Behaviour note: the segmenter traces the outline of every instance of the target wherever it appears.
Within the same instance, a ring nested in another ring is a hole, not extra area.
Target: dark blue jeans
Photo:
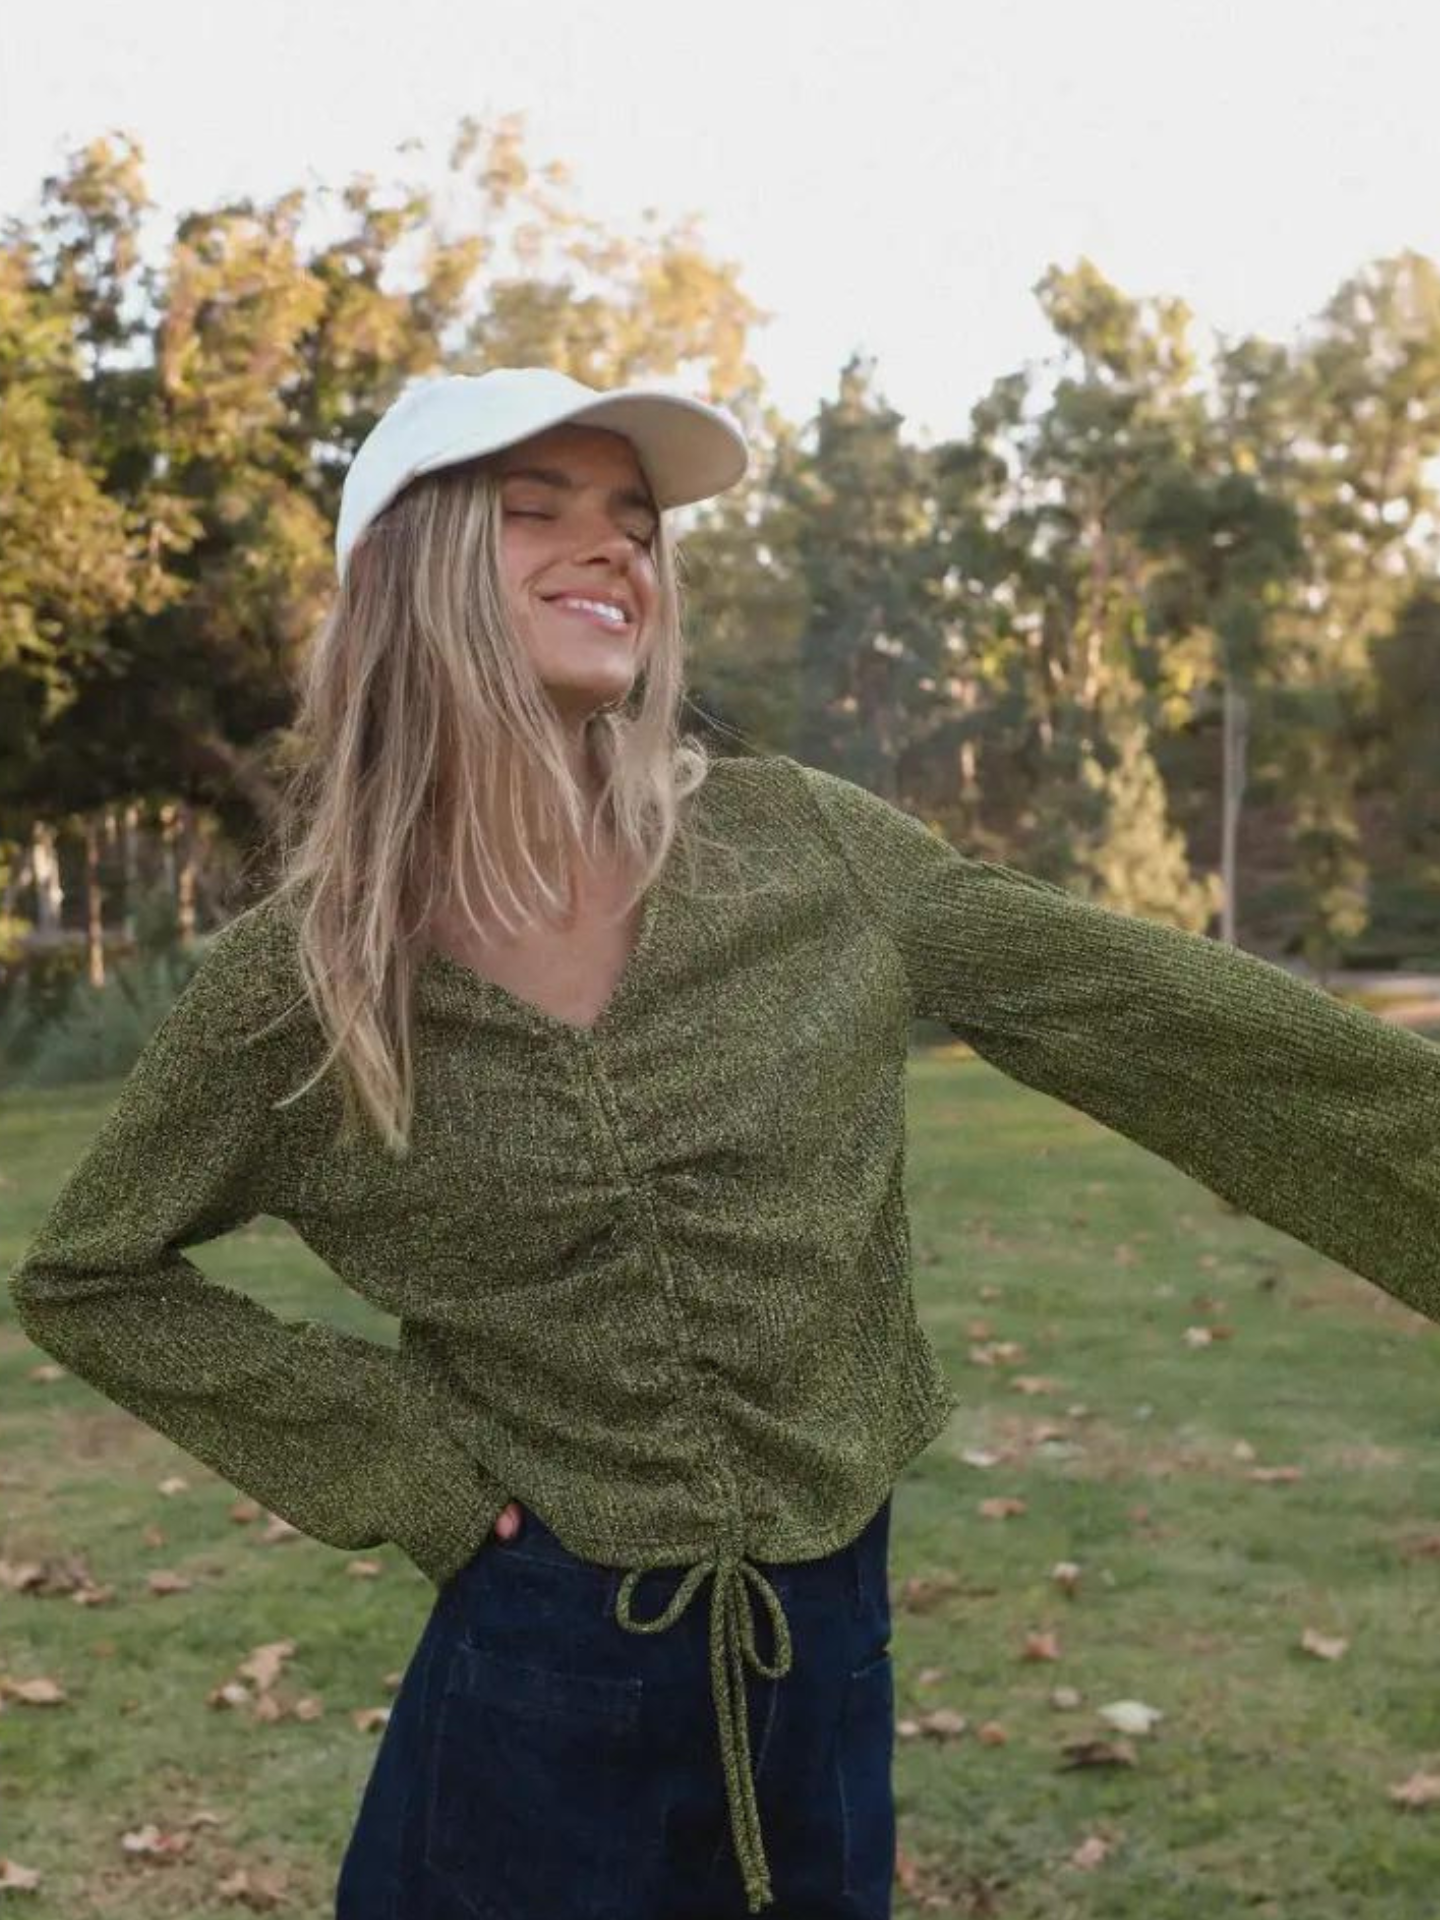
[[[438,1596],[395,1698],[339,1874],[335,1920],[745,1920],[749,1912],[734,1854],[709,1669],[709,1581],[668,1629],[637,1635],[617,1623],[614,1603],[622,1572],[575,1557],[528,1507],[511,1542],[491,1536]],[[764,1920],[890,1920],[896,1837],[892,1781],[894,1710],[888,1568],[889,1498],[850,1546],[811,1562],[755,1563],[773,1584],[792,1630],[792,1669],[772,1682],[745,1668],[753,1773],[773,1896]],[[677,1589],[681,1568],[647,1570],[631,1593],[632,1618],[654,1618]],[[756,1609],[760,1657],[773,1662],[769,1621]]]

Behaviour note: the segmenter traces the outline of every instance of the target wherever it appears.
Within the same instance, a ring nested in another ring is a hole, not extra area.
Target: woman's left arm
[[[1226,943],[1102,907],[1005,865],[966,857],[910,814],[841,777],[794,762],[869,908],[902,956],[917,1014],[942,1021],[1009,1077],[1062,1100],[1159,1155],[1245,1211],[1341,1263],[1433,1319],[1440,1320],[1440,1048]]]

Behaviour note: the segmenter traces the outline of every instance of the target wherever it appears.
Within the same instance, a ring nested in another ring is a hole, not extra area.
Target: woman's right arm
[[[406,1380],[396,1351],[319,1321],[284,1321],[249,1297],[207,1278],[182,1252],[265,1213],[283,1141],[283,1118],[269,1103],[297,1077],[282,1045],[244,1045],[243,1029],[258,1024],[251,976],[264,957],[253,949],[246,914],[214,937],[202,963],[143,1049],[112,1108],[10,1277],[19,1323],[34,1342],[73,1372],[310,1537],[350,1550],[393,1541],[440,1587],[483,1541],[508,1496],[442,1429]]]

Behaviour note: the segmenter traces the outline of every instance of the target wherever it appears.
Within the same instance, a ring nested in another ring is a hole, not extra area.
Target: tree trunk
[[[103,987],[105,983],[105,969],[103,923],[103,897],[100,879],[100,837],[95,818],[88,814],[84,824],[87,976],[91,986]]]
[[[1222,793],[1222,879],[1221,940],[1235,945],[1238,889],[1237,858],[1238,831],[1245,788],[1248,729],[1248,706],[1244,693],[1236,685],[1233,672],[1227,669],[1224,679]]]
[[[36,931],[43,936],[54,937],[60,933],[64,896],[54,832],[47,821],[36,819],[32,826],[31,866],[34,882],[36,905]]]

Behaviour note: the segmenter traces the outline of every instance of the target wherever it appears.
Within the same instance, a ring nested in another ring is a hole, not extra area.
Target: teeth
[[[594,612],[618,625],[626,624],[626,615],[618,608],[608,604],[566,596],[561,596],[558,604]]]

